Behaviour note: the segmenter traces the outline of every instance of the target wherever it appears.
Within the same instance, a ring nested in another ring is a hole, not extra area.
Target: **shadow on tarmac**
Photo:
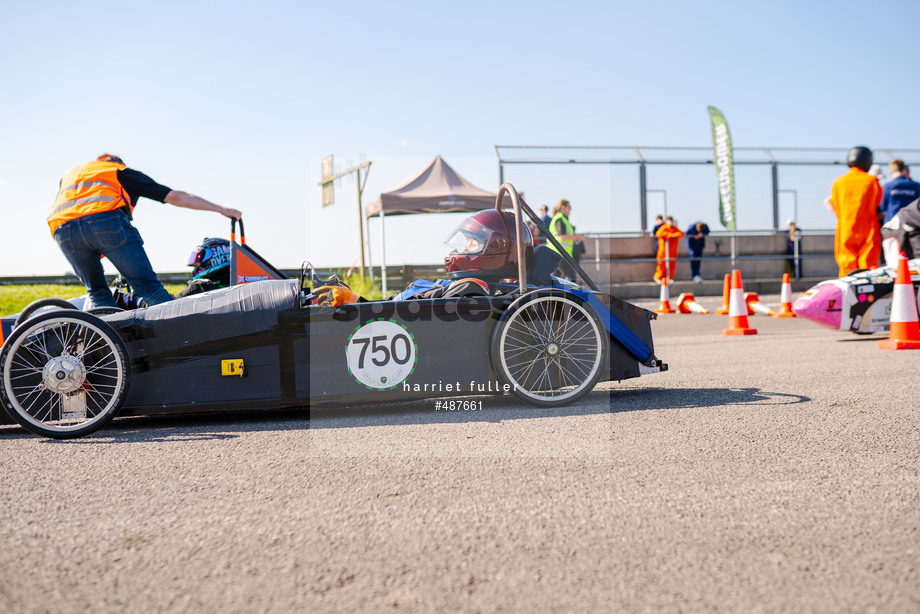
[[[357,427],[468,422],[485,422],[498,423],[508,420],[596,415],[606,413],[704,408],[723,406],[774,406],[804,403],[812,399],[802,395],[766,391],[756,388],[704,388],[674,389],[650,387],[642,388],[596,390],[572,405],[554,408],[537,408],[528,406],[512,396],[475,396],[461,397],[454,400],[482,402],[482,410],[435,410],[436,399],[384,404],[367,404],[347,407],[299,408],[281,410],[125,417],[116,419],[106,427],[84,438],[69,440],[43,439],[49,444],[76,443],[102,443],[104,439],[114,443],[185,442],[238,438],[240,432],[276,432],[300,429],[336,429]],[[0,427],[0,440],[38,437],[16,426]]]
[[[840,339],[836,342],[842,343],[865,342],[877,342],[888,338],[887,334],[884,335],[876,333],[871,333],[869,334],[859,334],[849,337],[851,338]]]
[[[305,408],[290,408],[292,409],[228,412],[214,412],[194,414],[178,414],[147,416],[131,416],[116,418],[107,426],[85,437],[68,440],[57,440],[34,435],[16,425],[0,425],[0,441],[33,438],[50,444],[91,443],[102,443],[179,442],[225,440],[239,438],[239,431],[252,432],[278,432],[309,428],[309,411]]]
[[[771,406],[803,403],[812,400],[802,395],[764,391],[756,388],[707,388],[673,389],[651,387],[647,388],[596,390],[572,405],[554,408],[537,408],[524,405],[514,397],[468,397],[467,399],[483,399],[482,411],[456,411],[434,410],[435,399],[383,406],[362,406],[355,408],[338,408],[314,409],[311,413],[310,429],[347,428],[358,426],[380,426],[396,424],[426,424],[464,421],[471,422],[498,422],[517,419],[550,418],[568,416],[655,410],[686,409],[723,406]]]
[[[721,406],[755,405],[770,406],[796,404],[808,402],[812,399],[803,395],[766,391],[756,388],[684,388],[680,389],[652,388],[624,390],[611,395],[611,413],[627,411],[705,408]]]

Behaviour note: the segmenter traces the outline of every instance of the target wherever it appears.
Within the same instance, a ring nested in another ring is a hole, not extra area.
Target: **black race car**
[[[548,407],[572,403],[592,390],[598,381],[626,379],[667,369],[654,353],[650,323],[657,315],[601,292],[554,281],[552,285],[528,286],[521,241],[517,284],[474,296],[367,301],[339,305],[315,304],[315,293],[301,280],[267,280],[215,290],[144,309],[96,315],[71,308],[40,312],[17,325],[5,340],[0,357],[0,398],[11,418],[33,433],[59,438],[77,437],[97,430],[118,415],[261,409],[507,393],[536,406]],[[511,195],[517,228],[523,228],[522,211],[540,222],[507,183],[499,192],[497,211],[505,193]]]

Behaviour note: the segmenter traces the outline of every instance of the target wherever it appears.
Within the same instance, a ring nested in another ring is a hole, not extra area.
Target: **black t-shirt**
[[[166,195],[171,191],[171,188],[159,184],[142,172],[128,168],[117,170],[117,177],[122,186],[127,193],[131,200],[131,205],[136,206],[138,198],[143,197],[160,202],[165,202]]]

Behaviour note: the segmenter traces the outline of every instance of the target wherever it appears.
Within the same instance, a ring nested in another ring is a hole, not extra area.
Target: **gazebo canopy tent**
[[[381,194],[379,198],[364,206],[367,219],[379,215],[381,219],[382,244],[381,249],[382,256],[381,273],[384,294],[387,294],[386,279],[385,232],[384,220],[386,216],[429,213],[473,212],[494,207],[496,199],[496,194],[485,191],[472,184],[457,173],[440,156],[436,156],[432,161],[412,176],[400,184]]]

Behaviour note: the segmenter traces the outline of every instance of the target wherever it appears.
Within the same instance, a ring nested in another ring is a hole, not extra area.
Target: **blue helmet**
[[[230,246],[228,240],[219,238],[205,238],[190,255],[187,265],[194,266],[192,279],[206,278],[217,283],[222,286],[229,286]]]

